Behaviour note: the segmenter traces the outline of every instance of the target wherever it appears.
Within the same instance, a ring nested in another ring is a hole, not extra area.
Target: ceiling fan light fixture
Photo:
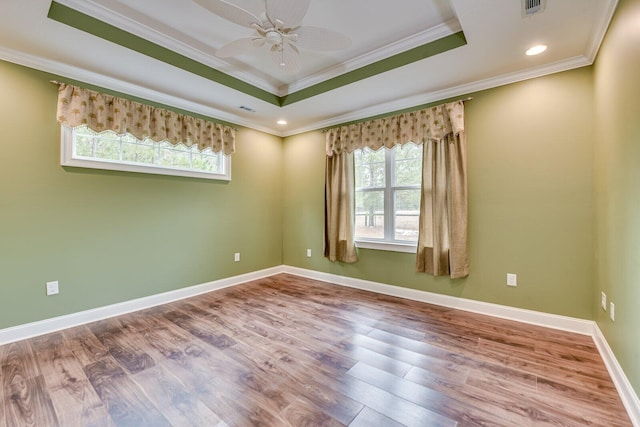
[[[282,36],[280,32],[274,29],[272,30],[268,30],[265,37],[266,41],[270,44],[274,45],[281,44],[282,42]]]

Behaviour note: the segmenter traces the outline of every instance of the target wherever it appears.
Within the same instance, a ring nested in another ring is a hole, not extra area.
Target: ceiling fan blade
[[[299,52],[296,47],[285,42],[283,45],[275,45],[271,47],[270,53],[272,59],[277,66],[288,74],[296,74],[299,70]]]
[[[253,23],[262,24],[261,20],[250,12],[247,11],[239,7],[222,0],[193,0],[198,4],[217,15],[229,21],[239,25],[251,28]]]
[[[275,24],[276,20],[283,21],[285,28],[293,28],[299,25],[309,9],[310,0],[266,0],[266,14],[271,23]]]
[[[349,37],[343,34],[323,28],[311,26],[302,26],[294,32],[298,35],[297,45],[306,49],[324,51],[329,51],[345,49],[351,46],[351,41]]]
[[[224,58],[239,55],[259,46],[260,39],[252,38],[243,38],[231,42],[223,46],[215,52],[216,57]]]

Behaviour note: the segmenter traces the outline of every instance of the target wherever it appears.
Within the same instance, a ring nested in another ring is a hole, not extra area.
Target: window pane
[[[112,131],[108,131],[97,133],[84,126],[75,128],[71,131],[63,126],[63,137],[62,147],[65,156],[62,165],[151,173],[181,176],[194,176],[202,178],[221,179],[231,179],[226,167],[230,162],[230,158],[221,153],[214,153],[211,148],[206,148],[201,153],[196,145],[188,147],[183,144],[173,145],[167,141],[157,142],[148,138],[141,140],[130,134],[123,134],[119,135]],[[86,159],[97,161],[109,161],[99,167],[85,162]],[[158,170],[152,172],[148,169],[140,169],[139,166],[150,166]],[[182,170],[196,174],[181,173]]]
[[[221,156],[214,154],[193,153],[192,165],[191,168],[195,170],[209,171],[214,172],[222,172],[222,167]]]
[[[152,145],[137,143],[139,142],[123,142],[123,156],[122,160],[126,161],[137,162],[135,163],[153,164],[155,155],[157,151]]]
[[[180,144],[174,146],[167,142],[164,142],[160,151],[158,164],[164,166],[185,168],[186,170],[190,165],[190,154],[184,145]]]
[[[384,191],[356,191],[356,207],[355,234],[356,238],[369,238],[384,239]]]
[[[422,147],[411,143],[394,148],[395,154],[395,186],[421,185]]]
[[[77,138],[75,147],[76,155],[85,157],[89,157],[93,156],[93,137],[89,136],[81,136]]]
[[[101,136],[97,141],[95,145],[96,146],[95,157],[101,159],[116,160],[120,160],[120,140],[115,134]]]
[[[395,239],[406,241],[417,241],[418,237],[419,214],[420,200],[420,189],[412,189],[410,190],[395,190]]]
[[[377,151],[373,151],[367,148],[366,149],[354,151],[355,167],[355,182],[356,188],[379,188],[385,186],[385,149],[381,149]]]

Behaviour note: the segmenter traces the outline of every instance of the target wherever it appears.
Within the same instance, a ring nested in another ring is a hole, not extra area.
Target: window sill
[[[158,166],[154,165],[128,164],[115,161],[86,159],[69,158],[65,157],[61,160],[61,165],[64,166],[117,171],[164,175],[194,178],[217,180],[226,181],[231,181],[230,174],[222,174],[175,168]],[[229,165],[227,170],[231,169]]]
[[[407,243],[408,244],[399,243],[379,242],[359,240],[355,242],[357,248],[369,249],[387,251],[400,252],[407,253],[411,253],[415,254],[417,251],[417,244]]]

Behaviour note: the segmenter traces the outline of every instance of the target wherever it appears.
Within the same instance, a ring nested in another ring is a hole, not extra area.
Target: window
[[[62,126],[62,136],[61,165],[70,166],[180,176],[224,180],[230,180],[231,158],[221,152],[215,153],[209,148],[200,152],[197,146],[188,147],[182,144],[173,145],[168,142],[156,142],[150,139],[140,140],[129,134],[121,135],[111,131],[97,133],[84,126],[73,128]]]
[[[355,238],[359,247],[414,252],[418,238],[422,160],[422,146],[409,143],[389,149],[383,148],[375,152],[367,148],[355,151],[355,184],[356,188],[355,227]]]

